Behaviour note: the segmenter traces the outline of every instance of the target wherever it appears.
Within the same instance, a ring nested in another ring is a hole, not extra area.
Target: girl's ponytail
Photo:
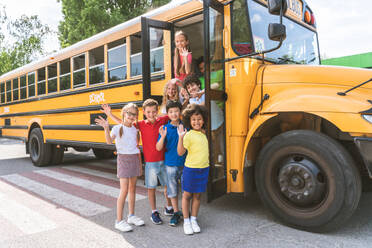
[[[123,127],[122,124],[119,130],[119,137],[121,138],[123,134]]]

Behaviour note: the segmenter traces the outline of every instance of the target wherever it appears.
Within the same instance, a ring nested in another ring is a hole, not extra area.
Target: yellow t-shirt
[[[186,157],[185,166],[189,167],[190,168],[205,168],[209,166],[209,153],[208,142],[207,138],[205,134],[199,131],[189,130],[185,135],[183,139],[183,144],[187,151],[188,152]]]

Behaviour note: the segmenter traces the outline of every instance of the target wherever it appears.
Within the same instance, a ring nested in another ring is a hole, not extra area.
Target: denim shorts
[[[173,198],[177,197],[178,192],[179,180],[181,180],[182,173],[183,169],[184,166],[165,166],[167,177],[168,182],[167,187],[167,194],[169,198]]]
[[[166,186],[167,184],[167,178],[164,163],[164,161],[160,161],[158,162],[146,162],[145,169],[145,183],[146,187],[152,189],[152,188],[156,188],[158,184],[158,177],[160,182],[161,186]]]

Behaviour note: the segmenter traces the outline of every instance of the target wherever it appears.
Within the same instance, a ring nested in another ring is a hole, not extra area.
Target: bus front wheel
[[[39,167],[48,165],[50,161],[52,148],[50,144],[44,143],[43,136],[42,132],[40,128],[36,128],[31,131],[28,144],[28,148],[30,153],[30,157],[34,165]]]
[[[307,130],[295,130],[278,135],[268,142],[260,152],[255,169],[255,179],[258,192],[265,206],[281,221],[291,226],[313,232],[326,232],[338,227],[351,216],[357,207],[361,193],[361,179],[353,160],[346,150],[337,142],[324,134]]]

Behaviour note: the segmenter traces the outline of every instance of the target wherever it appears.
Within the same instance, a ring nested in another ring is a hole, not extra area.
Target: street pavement
[[[116,212],[116,200],[119,190],[119,183],[116,177],[116,160],[97,160],[91,152],[80,153],[69,150],[66,154],[62,165],[39,168],[32,165],[22,142],[0,138],[0,248],[7,247],[121,247],[263,247],[280,247],[287,248],[302,247],[306,248],[325,247],[372,247],[372,193],[363,193],[361,201],[356,212],[346,224],[338,230],[327,234],[318,234],[306,232],[287,227],[277,222],[263,206],[257,196],[246,199],[231,195],[227,195],[207,204],[204,197],[198,220],[203,232],[190,236],[184,235],[182,225],[175,227],[169,227],[169,217],[162,215],[164,225],[153,225],[150,220],[150,211],[145,189],[142,180],[138,180],[136,195],[136,215],[144,219],[145,227],[135,227],[133,232],[122,233],[113,228]],[[165,201],[160,187],[157,193],[157,208],[163,211]]]

